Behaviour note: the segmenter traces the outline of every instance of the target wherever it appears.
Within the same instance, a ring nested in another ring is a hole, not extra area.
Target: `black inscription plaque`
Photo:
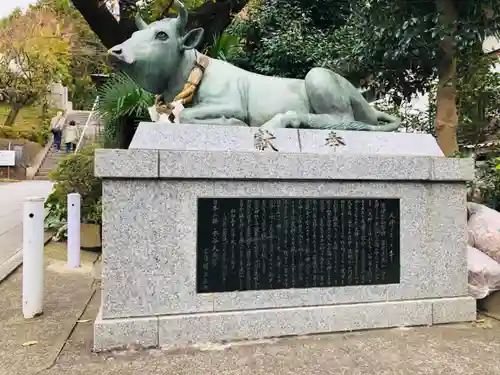
[[[400,282],[400,199],[357,199],[337,198],[327,199],[305,198],[198,198],[197,256],[197,293],[299,288],[330,287],[357,285],[393,284]]]

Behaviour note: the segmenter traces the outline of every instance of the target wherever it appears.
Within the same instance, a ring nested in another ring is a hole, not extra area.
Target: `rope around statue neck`
[[[181,101],[183,105],[191,103],[194,96],[202,79],[206,69],[208,66],[210,61],[208,57],[200,53],[197,53],[197,57],[192,70],[191,71],[187,81],[182,90],[174,99],[174,101]]]
[[[210,58],[200,53],[197,53],[197,57],[193,68],[190,73],[186,83],[180,93],[175,96],[174,101],[180,101],[183,106],[189,105],[192,101],[201,82],[206,69],[209,66]],[[174,107],[171,103],[163,103],[161,95],[157,95],[155,99],[155,105],[158,113],[165,114],[170,116]]]

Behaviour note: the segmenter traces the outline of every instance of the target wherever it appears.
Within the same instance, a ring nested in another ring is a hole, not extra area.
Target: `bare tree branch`
[[[120,21],[117,21],[106,6],[104,2],[99,0],[72,0],[75,7],[82,15],[107,49],[121,43],[132,35],[137,30],[133,17],[135,14],[135,1],[131,0],[119,0],[120,10]],[[218,0],[215,2],[209,0],[200,7],[190,13],[187,29],[190,30],[197,27],[201,27],[205,29],[205,39],[202,44],[205,45],[213,40],[214,36],[223,32],[225,28],[229,25],[234,16],[243,9],[248,0]]]
[[[72,0],[72,2],[75,7],[82,15],[91,28],[101,41],[106,48],[110,48],[122,42],[129,37],[136,30],[129,22],[118,22],[104,3],[98,0]]]

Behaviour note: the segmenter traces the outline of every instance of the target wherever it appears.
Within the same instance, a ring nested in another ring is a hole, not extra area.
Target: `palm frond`
[[[118,73],[105,82],[99,90],[99,104],[98,111],[102,117],[111,121],[115,121],[119,118],[125,116],[142,116],[154,102],[154,95],[145,91],[141,88],[125,73]]]
[[[104,121],[105,127],[105,136],[107,140],[115,139],[119,120],[125,117],[133,117],[141,119],[148,119],[148,108],[154,104],[154,95],[140,88],[127,74],[121,72],[114,75],[102,85],[98,92],[99,98],[99,105],[97,111]]]

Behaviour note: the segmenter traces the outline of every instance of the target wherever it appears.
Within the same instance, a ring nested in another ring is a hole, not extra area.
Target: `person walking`
[[[62,132],[64,125],[65,118],[64,117],[62,112],[57,112],[56,116],[53,117],[51,121],[51,131],[53,135],[54,139],[54,147],[57,152],[60,152],[61,146],[62,136]]]
[[[79,130],[74,120],[70,121],[68,126],[65,128],[64,133],[64,139],[66,147],[66,153],[74,152],[76,149],[77,144],[79,137]]]

